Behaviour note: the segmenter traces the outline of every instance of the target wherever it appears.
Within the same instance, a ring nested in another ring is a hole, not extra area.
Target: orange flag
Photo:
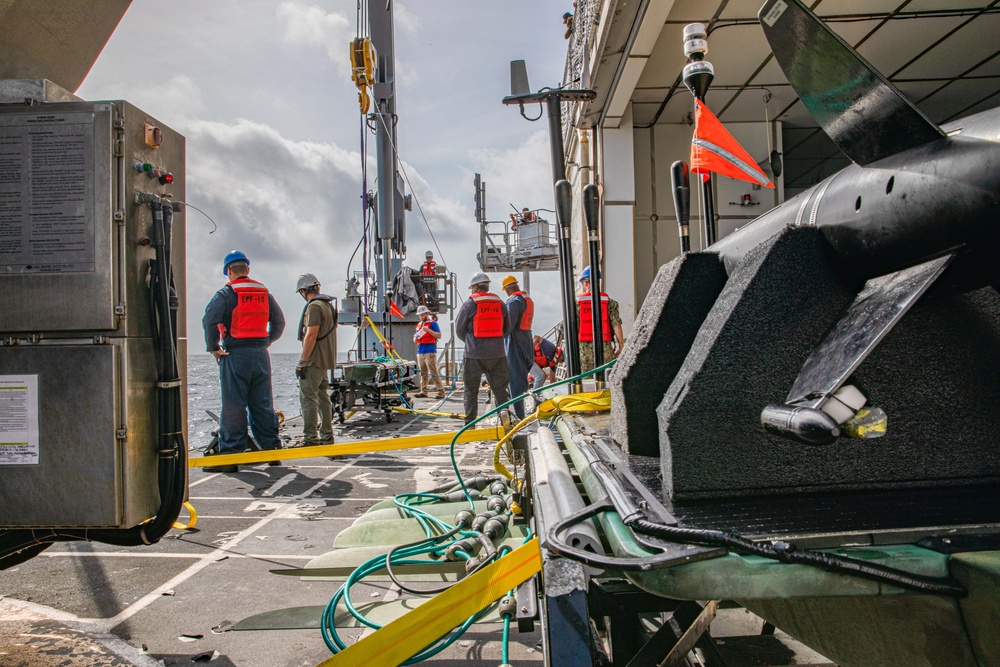
[[[711,172],[773,188],[774,186],[752,158],[732,136],[702,101],[695,101],[695,128],[691,152],[691,172],[702,174],[703,180],[707,180]]]
[[[399,318],[402,319],[404,316],[397,305],[396,305],[394,301],[390,300],[389,308],[390,314]]]

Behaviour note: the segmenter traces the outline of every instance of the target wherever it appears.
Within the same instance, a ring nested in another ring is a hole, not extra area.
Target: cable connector
[[[507,504],[503,497],[499,495],[492,495],[487,500],[487,510],[492,511],[501,512],[507,509]]]
[[[472,526],[474,531],[482,532],[485,525],[488,520],[494,518],[498,513],[489,510],[478,515],[475,519]]]
[[[507,595],[502,598],[499,603],[498,610],[500,617],[513,619],[515,617],[517,609],[517,600],[512,596]]]
[[[448,546],[445,552],[445,558],[449,561],[456,562],[464,559],[460,552],[469,558],[475,552],[476,546],[476,542],[471,539],[456,540]]]
[[[472,510],[464,509],[455,514],[454,524],[460,528],[467,529],[471,527],[475,518],[475,514]]]
[[[507,515],[501,514],[486,521],[482,530],[483,534],[493,540],[500,538],[506,533],[509,521]]]

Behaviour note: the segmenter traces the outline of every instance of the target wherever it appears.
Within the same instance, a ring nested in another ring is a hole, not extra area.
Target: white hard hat
[[[417,315],[426,314],[424,313],[429,313],[430,311],[428,307],[424,305],[421,305],[417,308],[416,313]]]
[[[470,288],[480,284],[488,284],[491,282],[489,277],[485,273],[481,272],[477,272],[472,275],[469,284]]]
[[[296,292],[306,289],[320,286],[320,282],[314,274],[310,273],[304,273],[299,276],[297,281]]]

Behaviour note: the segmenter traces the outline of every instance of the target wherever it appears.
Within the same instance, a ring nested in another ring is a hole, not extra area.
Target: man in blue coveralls
[[[519,396],[528,390],[528,374],[533,363],[534,351],[533,338],[531,330],[534,311],[533,302],[528,294],[520,289],[516,278],[508,274],[502,281],[501,285],[508,297],[506,305],[510,321],[510,329],[505,338],[505,350],[510,373],[509,386],[511,397]],[[520,420],[525,417],[524,399],[513,403],[514,413]]]
[[[213,296],[206,308],[203,323],[207,350],[213,354],[219,364],[222,402],[221,422],[219,432],[219,454],[241,453],[248,448],[247,417],[254,436],[262,449],[281,449],[278,433],[278,420],[273,407],[270,360],[267,348],[282,335],[285,324],[283,314],[274,298],[263,284],[249,278],[249,260],[243,252],[235,249],[225,256],[223,273],[230,281]],[[238,472],[237,464],[203,468],[207,472]],[[268,465],[281,464],[275,460]]]

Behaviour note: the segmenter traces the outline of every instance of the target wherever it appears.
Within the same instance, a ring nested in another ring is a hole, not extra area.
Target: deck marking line
[[[227,554],[237,544],[265,526],[277,517],[288,513],[289,507],[282,512],[263,517],[256,523],[239,533],[225,544],[225,548],[218,548],[203,556],[199,562],[193,564],[179,574],[142,597],[112,618],[80,619],[87,624],[89,629],[108,633],[115,627],[156,601],[162,599],[162,592],[176,588],[206,567],[214,563],[219,556]],[[364,458],[363,456],[329,475],[298,496],[301,500],[307,497],[314,491],[353,466]]]
[[[261,497],[272,497],[276,492],[296,479],[298,474],[293,472],[285,475],[277,480],[273,485],[266,490],[262,492]]]

